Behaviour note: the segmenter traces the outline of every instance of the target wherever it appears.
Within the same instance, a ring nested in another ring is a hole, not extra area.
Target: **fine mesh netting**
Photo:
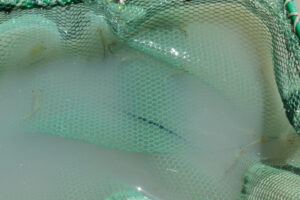
[[[0,129],[0,199],[13,200],[140,200],[259,199],[299,199],[300,183],[299,173],[300,169],[299,145],[300,111],[299,42],[282,0],[140,0],[38,1],[32,0],[0,1],[0,110]]]

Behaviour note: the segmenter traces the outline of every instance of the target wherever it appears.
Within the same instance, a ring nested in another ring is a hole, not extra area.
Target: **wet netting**
[[[0,166],[0,199],[11,200],[220,200],[246,199],[259,200],[299,199],[300,193],[300,127],[300,53],[298,34],[300,35],[299,15],[292,0],[273,0],[0,0]]]

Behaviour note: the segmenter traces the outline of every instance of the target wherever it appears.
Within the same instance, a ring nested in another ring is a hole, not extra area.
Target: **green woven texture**
[[[72,3],[77,3],[82,1],[80,0],[39,0],[1,0],[0,2],[0,6],[1,10],[6,10],[8,11],[14,8],[32,8],[36,7],[49,8],[53,6],[58,6],[56,5],[63,6]]]
[[[0,199],[11,200],[195,200],[272,199],[299,199],[300,176],[295,172],[300,166],[299,154],[300,112],[300,55],[299,40],[293,29],[294,16],[291,20],[282,0],[147,0],[35,1],[0,1],[0,126]],[[292,167],[293,172],[287,170],[288,166]]]
[[[268,199],[272,199],[276,200],[283,199],[299,199],[300,194],[300,190],[299,181],[300,183],[299,169],[291,166],[287,166],[279,168],[277,168],[261,164],[258,164],[251,168],[246,175],[245,180],[245,185],[242,192],[241,199],[249,199],[253,200]]]

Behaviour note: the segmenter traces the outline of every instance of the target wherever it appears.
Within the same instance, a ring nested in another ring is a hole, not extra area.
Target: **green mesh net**
[[[299,199],[300,183],[300,140],[297,134],[300,130],[300,54],[298,34],[300,35],[299,19],[292,1],[272,0],[94,0],[81,1],[61,0],[0,0],[0,126],[0,199],[11,200],[149,200],[256,199]]]

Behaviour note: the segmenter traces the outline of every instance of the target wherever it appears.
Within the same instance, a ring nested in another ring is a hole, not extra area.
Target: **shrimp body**
[[[44,43],[40,43],[42,44],[39,44],[31,48],[28,54],[28,56],[32,57],[36,56],[42,52],[46,49],[46,47]]]
[[[33,108],[31,113],[23,117],[23,119],[25,119],[29,118],[35,114],[38,110],[40,106],[40,92],[38,91],[33,91],[34,93],[34,103]]]
[[[178,25],[178,30],[182,31],[184,34],[186,38],[188,35],[188,33],[183,26],[184,25]]]
[[[229,171],[238,161],[248,148],[256,144],[262,143],[266,143],[268,140],[268,138],[264,136],[261,136],[261,138],[252,142],[248,144],[243,148],[240,150],[238,154],[235,158],[232,163],[225,171],[225,173],[229,172]]]
[[[106,42],[103,31],[100,27],[99,30],[98,29],[100,37],[102,45],[103,45],[103,58],[105,58],[106,54]]]

